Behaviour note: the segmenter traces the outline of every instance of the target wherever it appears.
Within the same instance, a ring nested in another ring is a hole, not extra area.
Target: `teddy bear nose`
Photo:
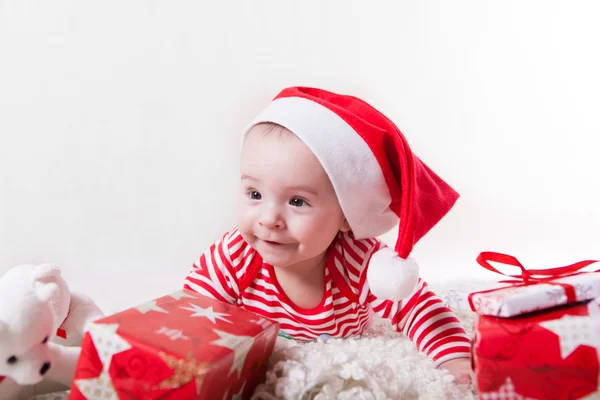
[[[47,362],[43,364],[40,370],[40,374],[43,375],[50,369],[51,363],[49,362]]]

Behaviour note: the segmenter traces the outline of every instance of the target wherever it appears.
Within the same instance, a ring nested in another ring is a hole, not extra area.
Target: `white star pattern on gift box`
[[[559,319],[540,323],[540,325],[556,334],[559,338],[561,350],[561,355],[563,359],[567,357],[580,345],[586,345],[591,346],[597,349],[597,353],[600,357],[600,310],[598,300],[593,300],[588,305],[589,316],[565,316]],[[580,400],[600,400],[600,385],[597,391],[593,392]]]
[[[246,382],[244,382],[238,393],[237,393],[232,396],[232,400],[242,400],[242,397]]]
[[[515,392],[514,386],[510,378],[507,378],[504,384],[499,387],[497,391],[484,393],[480,393],[480,399],[483,400],[534,400],[532,399],[528,399],[521,395]]]
[[[116,332],[119,326],[118,324],[91,324],[89,330],[90,335],[98,354],[103,367],[102,372],[99,377],[87,379],[79,379],[74,382],[82,394],[88,398],[108,399],[113,400],[118,399],[117,394],[112,384],[108,371],[113,355],[127,350],[132,347],[129,343],[120,337]]]
[[[216,320],[218,319],[228,323],[232,322],[223,317],[229,317],[229,314],[221,313],[213,311],[212,305],[207,308],[203,308],[191,303],[190,304],[191,308],[187,307],[180,307],[180,308],[194,312],[190,317],[205,317],[210,320],[214,324],[216,324]]]
[[[75,382],[80,392],[84,395],[86,399],[94,399],[119,400],[116,392],[112,384],[109,374],[106,372],[102,372],[102,374],[97,378],[82,380],[84,379],[78,380]]]
[[[242,400],[243,393],[246,383],[247,382],[244,382],[240,390],[240,391],[232,396],[231,400]],[[227,390],[224,395],[222,400],[224,400],[228,399],[228,395],[229,391]]]
[[[600,400],[600,388],[598,388],[598,390],[586,396],[579,399],[580,400]]]
[[[600,318],[600,297],[592,300],[588,303],[588,312],[590,316],[596,318]],[[596,323],[598,323],[597,320]]]
[[[259,317],[256,318],[248,321],[255,324],[256,324],[260,326],[264,329],[265,329],[272,325],[271,324],[269,321],[263,318]]]
[[[156,329],[155,333],[166,336],[173,341],[180,339],[185,340],[189,340],[189,337],[185,336],[181,330],[177,329],[172,329],[164,326],[157,330]]]
[[[156,300],[155,300],[136,306],[135,308],[143,314],[144,314],[150,311],[154,311],[168,314],[168,311],[160,307],[156,304]]]
[[[180,300],[182,298],[195,298],[195,297],[191,295],[184,292],[184,291],[181,291],[170,294],[169,296],[176,300]]]
[[[572,316],[566,315],[559,319],[541,322],[540,321],[539,325],[559,336],[561,355],[563,359],[567,357],[580,345],[588,345],[600,350],[600,338],[597,333],[596,328],[588,316]]]
[[[213,344],[230,349],[234,351],[234,360],[228,375],[232,375],[233,371],[237,371],[239,379],[248,353],[254,342],[254,338],[249,336],[240,336],[221,331],[215,329],[214,332],[220,336],[220,339],[210,342]]]

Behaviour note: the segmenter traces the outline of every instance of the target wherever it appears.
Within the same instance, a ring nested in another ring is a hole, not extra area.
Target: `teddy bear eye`
[[[42,344],[48,343],[47,342],[49,338],[47,335],[42,342]]]
[[[10,364],[15,364],[17,361],[17,357],[13,355],[14,356],[10,356],[7,360],[7,363]]]

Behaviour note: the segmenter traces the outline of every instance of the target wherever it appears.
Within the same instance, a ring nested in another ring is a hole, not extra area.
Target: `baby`
[[[462,383],[470,381],[470,341],[457,318],[419,277],[416,262],[408,257],[415,243],[429,231],[454,205],[459,195],[413,154],[399,129],[381,113],[360,99],[313,88],[293,87],[282,91],[244,131],[240,165],[241,185],[236,227],[225,234],[200,257],[185,280],[184,288],[233,304],[279,322],[284,335],[300,341],[359,335],[366,329],[374,313],[391,320],[393,327],[407,336],[440,367],[446,368]],[[399,226],[398,240],[393,250],[375,237]]]

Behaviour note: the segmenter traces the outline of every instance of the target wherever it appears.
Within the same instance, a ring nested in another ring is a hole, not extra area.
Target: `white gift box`
[[[531,281],[527,284],[521,283],[510,284],[499,288],[473,292],[467,295],[467,302],[472,310],[480,314],[501,317],[510,317],[547,309],[566,304],[593,299],[600,296],[600,272],[582,273],[541,282],[537,281]]]

